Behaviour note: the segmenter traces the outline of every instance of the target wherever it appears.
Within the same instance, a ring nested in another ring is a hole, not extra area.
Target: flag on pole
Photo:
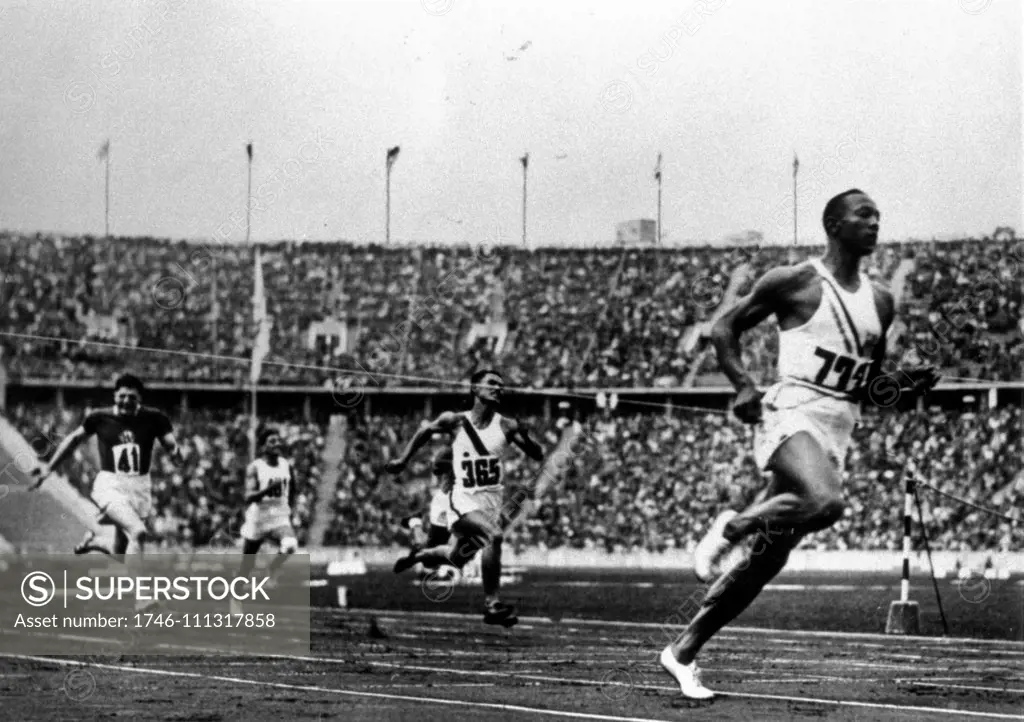
[[[386,166],[389,171],[393,166],[396,161],[400,151],[400,146],[396,146],[391,148],[387,151],[386,160]]]
[[[795,152],[794,154],[793,167],[793,174],[795,178],[796,176],[798,171],[799,165],[799,161],[797,156]]]
[[[246,146],[247,155],[249,160],[251,161],[253,157],[253,145],[250,141]]]
[[[656,165],[654,173],[654,177],[656,181],[660,181],[662,176],[662,169],[661,171],[662,163],[662,153],[658,152]]]
[[[527,151],[520,159],[521,162],[524,169],[528,167],[529,154]]]
[[[97,158],[101,160],[105,159],[109,156],[110,148],[110,140],[108,139],[103,143],[98,152]]]
[[[253,384],[257,383],[260,377],[263,363],[270,351],[270,336],[272,324],[267,309],[262,263],[261,251],[258,246],[255,253],[255,276],[253,303],[253,318],[257,328],[256,338],[253,349],[250,379]]]

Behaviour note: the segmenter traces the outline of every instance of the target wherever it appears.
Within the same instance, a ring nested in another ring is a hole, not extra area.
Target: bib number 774
[[[823,362],[815,378],[815,384],[844,392],[854,389],[863,384],[866,375],[871,365],[870,361],[858,363],[856,359],[817,347],[814,352],[815,356],[822,358]],[[832,373],[839,374],[834,383],[829,383],[829,378]]]

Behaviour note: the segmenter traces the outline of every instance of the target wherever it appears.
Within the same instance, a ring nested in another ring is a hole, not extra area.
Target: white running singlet
[[[470,492],[503,485],[503,470],[502,459],[508,446],[508,441],[501,425],[502,415],[495,413],[489,425],[479,429],[475,427],[470,419],[470,412],[461,413],[460,423],[452,443],[455,486]]]
[[[853,293],[843,290],[819,259],[809,261],[819,275],[822,293],[821,302],[812,317],[805,323],[793,329],[779,331],[778,382],[768,389],[762,400],[763,416],[755,431],[754,456],[759,468],[767,469],[776,450],[793,435],[803,432],[813,437],[838,469],[842,470],[854,427],[860,417],[860,407],[852,393],[866,382],[872,362],[873,351],[882,338],[882,326],[875,303],[872,284],[865,274],[859,274],[859,289]]]
[[[250,504],[245,511],[246,519],[256,525],[265,527],[285,523],[290,523],[289,488],[291,482],[290,463],[285,459],[279,456],[276,465],[272,466],[267,463],[265,459],[259,458],[253,462],[258,483],[258,490],[263,490],[273,483],[281,482],[281,487],[255,504]]]
[[[801,326],[779,332],[778,372],[780,379],[808,386],[822,393],[838,398],[848,399],[853,391],[864,383],[871,365],[874,348],[881,339],[881,324],[876,307],[872,285],[867,276],[861,272],[858,291],[851,293],[841,288],[832,275],[820,260],[814,258],[811,262],[821,278],[822,298],[818,308],[811,318]]]

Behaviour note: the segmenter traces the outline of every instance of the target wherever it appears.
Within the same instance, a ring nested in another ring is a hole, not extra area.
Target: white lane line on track
[[[475,706],[508,711],[520,711],[583,719],[606,720],[616,722],[662,722],[657,720],[566,712],[507,705],[370,693],[305,685],[266,682],[168,670],[82,662],[55,658],[38,657],[0,652],[0,656],[61,665],[93,667],[169,676],[179,676],[305,691],[315,691],[353,696],[416,701],[463,706]],[[831,706],[915,712],[927,712],[939,715],[949,714],[979,718],[1021,720],[1021,715],[890,704],[791,696],[736,692],[717,692],[722,697],[807,703]],[[434,667],[371,661],[366,661],[367,665],[406,671],[422,671],[467,676],[513,678],[578,686],[600,687],[615,686],[658,691],[675,691],[675,687],[556,677],[548,675],[512,674],[479,670],[459,670],[448,667]],[[333,664],[352,664],[347,661],[334,658],[267,653],[262,655],[250,655],[262,658]],[[858,680],[843,679],[849,683]]]
[[[1,656],[66,666],[83,666],[141,674],[225,682],[235,684],[376,699],[384,699],[442,705],[528,713],[537,715],[614,722],[670,722],[666,720],[605,715],[536,708],[523,706],[447,699],[360,691],[311,685],[304,685],[264,681],[199,673],[105,664],[92,664],[62,659],[0,653]]]
[[[897,679],[893,680],[898,684],[938,688],[943,689],[959,689],[977,691],[986,691],[1010,694],[1024,695],[1024,689],[1014,689],[997,687],[972,685],[950,684],[941,684],[930,681],[905,679]]]
[[[768,584],[762,589],[765,591],[800,591],[833,592],[866,591],[883,591],[893,589],[893,585],[875,585],[861,586],[849,584],[823,585],[787,584]]]
[[[777,674],[790,674],[825,682],[834,682],[844,684],[849,684],[852,678],[826,675],[819,675],[801,671],[786,672],[779,670],[771,670]],[[742,676],[756,676],[765,673],[765,670],[745,670],[732,668],[710,667],[701,667],[701,671],[710,674],[732,674]],[[889,681],[888,679],[866,678],[857,677],[856,682],[880,682]],[[760,680],[748,680],[746,682],[756,682]]]
[[[730,626],[729,631],[715,637],[723,639],[742,639],[734,634],[738,632],[757,634],[792,635],[798,637],[852,639],[883,639],[892,642],[910,641],[931,643],[942,647],[955,646],[959,644],[982,645],[1006,645],[1024,650],[1024,640],[1003,640],[956,637],[935,637],[908,635],[888,635],[880,633],[805,630],[793,630],[740,626]],[[659,629],[681,629],[680,625],[668,625],[645,622],[633,622],[563,617],[558,623],[547,617],[532,617],[520,616],[520,621],[529,623],[591,626],[600,625],[611,627]],[[459,613],[374,609],[346,609],[324,608],[319,611],[338,614],[362,614],[397,617],[431,617],[457,619],[477,619],[479,615]]]
[[[810,703],[832,706],[914,712],[926,712],[938,715],[954,715],[995,719],[1021,720],[1020,715],[1013,715],[919,706],[890,704],[779,695],[722,691],[715,693],[719,696],[750,699]],[[473,676],[484,676],[513,677],[534,681],[542,681],[579,686],[591,686],[604,687],[613,686],[660,691],[675,691],[676,687],[636,684],[612,681],[600,681],[555,677],[544,675],[511,675],[504,673],[479,670],[455,670],[444,668],[432,668],[377,662],[370,662],[371,665],[419,671],[445,672]]]
[[[763,694],[748,692],[719,691],[718,696],[752,699],[765,699],[839,707],[906,712],[926,712],[938,715],[952,715],[1003,720],[1020,720],[1021,716],[990,712],[976,712],[965,710],[948,710],[937,707],[925,707],[858,702],[851,699],[829,699],[778,694]],[[676,691],[674,687],[611,681],[599,681],[546,675],[518,674],[480,670],[459,670],[448,667],[430,667],[423,665],[401,665],[393,663],[367,661],[366,665],[409,672],[429,672],[464,676],[512,678],[577,686],[603,687],[613,686],[660,691]],[[637,721],[637,718],[587,715],[496,705],[484,705],[489,709],[532,712],[589,719]],[[287,660],[320,664],[350,665],[348,661],[326,657],[267,653],[259,655],[264,659]],[[97,667],[157,674],[178,674],[214,680],[233,681],[226,678],[189,673],[176,673],[163,670],[147,670],[140,668],[93,665]],[[335,693],[367,696],[368,693],[317,687],[266,682],[267,685],[298,689],[325,691]],[[0,652],[0,656],[85,666],[89,664]],[[436,704],[480,705],[484,703],[464,703],[454,700],[432,699]],[[372,694],[376,696],[427,701],[427,699],[397,695]],[[248,680],[240,680],[248,684],[265,684]],[[854,682],[859,680],[840,678],[844,682]]]
[[[865,585],[842,584],[820,585],[794,584],[779,583],[766,585],[762,591],[806,591],[810,590],[820,592],[878,591],[898,589],[898,585]],[[640,589],[651,589],[657,586],[667,588],[688,586],[682,582],[657,584],[652,582],[618,582],[596,581],[554,581],[552,582],[538,582],[535,586],[546,587],[594,588],[622,587]]]
[[[538,583],[537,586],[554,586],[586,588],[597,587],[624,587],[642,589],[650,589],[656,587],[655,583],[649,582],[611,582],[589,581],[562,581],[560,582],[554,582]],[[667,584],[661,586],[683,586],[680,584]]]
[[[518,706],[393,695],[327,688],[309,685],[298,685],[250,680],[176,671],[115,665],[83,663],[78,661],[10,654],[0,652],[0,656],[74,666],[88,666],[148,674],[197,678],[304,691],[314,691],[355,696],[428,702],[461,706],[473,706],[510,711],[519,711],[582,719],[605,720],[615,722],[644,722],[642,718],[620,717],[537,709]],[[909,705],[901,705],[780,695],[734,692],[717,692],[722,697],[808,703],[832,706],[914,712],[927,712],[939,715],[948,714],[979,718],[1021,720],[1020,715],[1012,715]],[[459,675],[508,678],[512,677],[533,681],[551,682],[576,686],[603,687],[614,686],[670,692],[674,691],[675,687],[555,677],[550,675],[512,674],[479,670],[460,670],[444,667],[430,667],[422,665],[405,665],[387,662],[367,661],[368,665],[406,671],[421,671]],[[296,655],[266,654],[260,657],[317,663],[350,664],[346,660]],[[840,678],[841,682],[861,681]],[[934,685],[945,688],[950,685]],[[1005,691],[995,688],[990,688],[994,691]],[[646,722],[661,722],[647,719]]]
[[[396,688],[400,687],[407,688],[432,688],[436,685],[432,683],[420,683],[416,684],[410,683],[406,684],[392,683],[387,684],[371,685],[366,685],[366,689],[383,688]],[[446,688],[461,687],[485,687],[492,688],[497,686],[496,683],[453,683],[446,685]]]

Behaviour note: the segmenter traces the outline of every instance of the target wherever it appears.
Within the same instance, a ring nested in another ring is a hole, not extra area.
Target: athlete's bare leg
[[[126,553],[129,545],[129,540],[127,535],[120,528],[116,528],[114,534],[113,557],[119,561],[124,562]]]
[[[790,552],[802,538],[795,534],[778,535],[774,538],[759,534],[741,562],[726,572],[709,587],[700,609],[671,647],[673,655],[681,663],[690,664],[704,644],[725,625],[732,621],[754,601],[766,584],[784,568]]]
[[[765,585],[784,568],[790,552],[805,534],[829,526],[842,515],[842,503],[838,496],[838,473],[818,444],[808,434],[800,433],[787,440],[774,455],[770,469],[775,473],[771,488],[772,494],[766,501],[755,504],[731,521],[742,520],[733,530],[740,537],[759,529],[751,549],[740,563],[722,575],[709,589],[700,610],[671,647],[672,654],[681,664],[690,664],[703,645],[719,630],[738,616],[758,595]],[[794,528],[786,525],[794,520],[801,525]]]
[[[120,560],[124,561],[126,556],[140,556],[144,554],[146,537],[148,532],[144,523],[130,507],[122,503],[111,503],[104,511],[105,518],[116,527],[113,555]]]
[[[451,538],[447,544],[422,549],[400,560],[400,566],[396,564],[396,573],[420,563],[427,567],[435,567],[445,563],[462,570],[480,549],[488,547],[497,531],[482,512],[474,511],[462,516],[453,526]]]
[[[284,563],[296,550],[293,546],[281,546],[278,553],[271,561],[268,567],[268,576],[271,580],[275,580],[278,572]]]
[[[250,576],[254,568],[257,556],[263,542],[262,539],[252,540],[243,538],[242,554],[243,556],[237,576],[245,578]]]
[[[496,603],[499,599],[499,594],[501,570],[502,537],[498,536],[493,539],[491,543],[481,550],[481,573],[485,602],[489,604]]]
[[[758,529],[770,534],[771,530],[794,529],[804,535],[830,527],[842,517],[845,507],[841,492],[841,480],[839,472],[816,441],[808,433],[800,432],[791,437],[779,447],[772,459],[769,468],[779,478],[785,480],[781,491],[758,503],[754,503],[727,523],[722,536],[735,543]]]
[[[116,527],[114,547],[112,556],[126,567],[128,575],[138,576],[143,559],[148,531],[145,524],[129,504],[122,502],[113,502],[104,509],[104,518]],[[158,602],[145,602],[140,600],[136,604],[136,610],[143,611],[159,606]]]
[[[103,527],[98,517],[91,524],[88,528],[82,540],[76,546],[72,552],[76,555],[81,555],[95,552],[102,553],[116,559],[112,548],[107,546],[102,540],[103,532]]]

